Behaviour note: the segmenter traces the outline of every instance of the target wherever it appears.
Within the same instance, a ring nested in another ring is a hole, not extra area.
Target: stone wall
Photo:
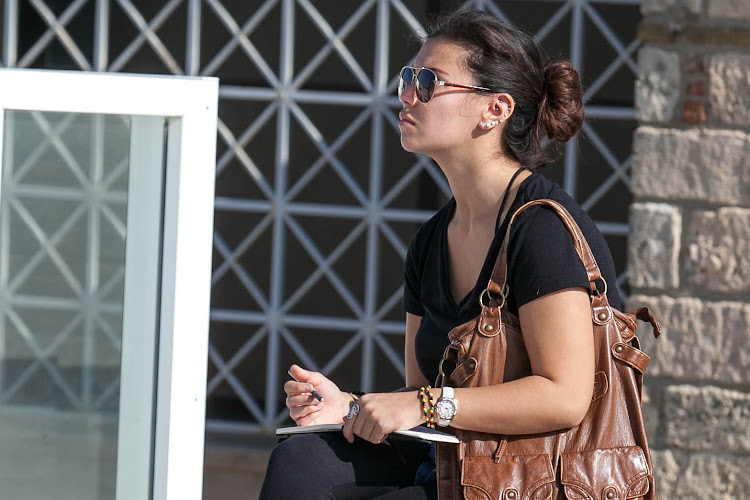
[[[648,305],[661,321],[665,334],[654,342],[647,327],[641,333],[645,351],[653,357],[646,376],[645,406],[660,498],[750,499],[750,344],[750,0],[643,0],[639,36],[644,45],[639,54],[639,76],[636,88],[637,115],[640,125],[635,134],[632,185],[635,201],[631,208],[631,236],[629,241],[628,274],[633,291],[629,306]]]

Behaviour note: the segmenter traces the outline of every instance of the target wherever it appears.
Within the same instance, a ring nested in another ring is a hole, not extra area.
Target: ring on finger
[[[355,404],[351,406],[346,418],[350,420],[355,418],[358,414],[360,410],[359,404],[355,403]]]

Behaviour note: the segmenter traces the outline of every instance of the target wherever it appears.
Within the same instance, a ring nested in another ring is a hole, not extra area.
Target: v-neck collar
[[[518,204],[521,199],[522,189],[530,179],[536,178],[536,173],[532,171],[529,176],[521,180],[516,191],[516,194],[504,219],[496,228],[494,237],[488,250],[474,286],[460,301],[456,302],[451,293],[450,286],[450,275],[447,234],[448,226],[456,210],[456,202],[454,197],[451,198],[449,213],[441,229],[441,253],[443,281],[442,285],[444,298],[456,311],[461,311],[477,290],[481,285],[483,271],[488,265],[488,260],[492,259],[493,266],[497,256],[495,251],[493,251],[498,243],[498,236],[501,240],[507,229],[510,218],[520,205]],[[498,210],[502,210],[502,205]]]

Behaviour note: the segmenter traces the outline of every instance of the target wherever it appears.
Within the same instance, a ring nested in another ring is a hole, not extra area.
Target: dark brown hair
[[[466,52],[466,58],[462,62],[474,77],[476,85],[486,87],[496,92],[508,93],[515,100],[515,109],[505,125],[502,136],[502,151],[528,168],[534,168],[549,160],[546,156],[541,144],[542,135],[560,143],[568,141],[580,130],[584,117],[581,85],[577,70],[568,60],[548,60],[539,45],[527,34],[482,11],[465,9],[435,20],[428,30],[427,39],[442,38],[463,48]]]

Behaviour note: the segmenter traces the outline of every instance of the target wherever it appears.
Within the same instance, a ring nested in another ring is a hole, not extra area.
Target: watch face
[[[450,399],[440,399],[437,403],[436,410],[440,418],[446,419],[450,419],[457,413],[457,408],[454,400]]]

